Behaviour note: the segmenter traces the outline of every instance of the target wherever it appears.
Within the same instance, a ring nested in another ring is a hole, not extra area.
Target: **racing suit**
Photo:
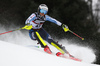
[[[64,54],[66,52],[65,48],[64,48],[56,42],[54,41],[53,40],[49,34],[44,30],[42,26],[43,26],[44,22],[47,21],[57,24],[59,26],[63,25],[62,24],[62,23],[51,17],[47,15],[43,16],[39,15],[36,11],[35,13],[32,13],[28,18],[25,23],[25,24],[29,24],[28,23],[32,25],[32,29],[30,30],[29,31],[29,35],[32,40],[38,40],[39,44],[40,42],[41,47],[43,47],[43,48],[47,45],[43,40],[47,41],[47,42],[55,47],[61,52]]]

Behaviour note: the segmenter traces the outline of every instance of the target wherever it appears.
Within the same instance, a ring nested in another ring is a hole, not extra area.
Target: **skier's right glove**
[[[32,29],[32,25],[29,23],[22,28],[23,29],[29,30]]]
[[[61,25],[62,27],[65,32],[69,31],[69,29],[67,25],[63,24]]]

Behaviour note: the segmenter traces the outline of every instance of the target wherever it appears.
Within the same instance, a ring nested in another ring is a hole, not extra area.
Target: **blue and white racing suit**
[[[38,15],[38,13],[33,13],[33,15],[32,13],[26,21],[25,24],[30,23],[33,27],[33,29],[38,29],[42,28],[42,26],[45,21],[49,21],[58,25],[61,26],[62,23],[51,17],[47,15],[43,16]]]
[[[59,26],[63,25],[62,24],[62,23],[51,17],[47,15],[43,16],[40,16],[37,12],[32,14],[31,14],[28,18],[25,23],[26,24],[30,23],[32,25],[32,29],[30,30],[29,31],[29,36],[32,37],[30,38],[34,40],[37,39],[35,35],[35,31],[37,31],[39,33],[43,40],[45,40],[49,43],[51,44],[52,42],[62,49],[63,49],[59,44],[54,41],[53,40],[49,34],[42,28],[42,24],[43,25],[45,21],[47,21],[57,24]],[[43,46],[44,48],[44,45],[40,43],[42,48]]]
[[[34,39],[32,40],[36,39],[33,32],[35,31],[33,30],[38,30],[39,33],[44,40],[49,41],[47,40],[52,38],[50,36],[42,27],[43,23],[46,21],[47,21],[57,24],[59,26],[61,26],[62,23],[51,17],[47,15],[43,16],[40,16],[37,12],[32,14],[31,14],[26,21],[25,24],[30,23],[32,26],[32,28],[29,32],[29,36],[30,34],[31,39]]]
[[[48,21],[57,24],[58,26],[61,26],[62,25],[62,23],[53,18],[52,17],[48,16],[49,15],[41,16],[37,12],[36,13],[34,13],[29,16],[28,19],[26,20],[25,24],[27,24],[30,23],[32,25],[32,29],[31,30],[29,30],[29,35],[32,40],[38,40],[39,43],[40,43],[41,46],[42,47],[44,48],[45,47],[45,44],[44,44],[41,42],[41,38],[49,43],[50,44],[57,48],[58,50],[64,54],[66,52],[67,52],[66,49],[60,45],[57,42],[54,41],[53,40],[50,35],[42,28],[42,25],[44,24],[45,21]],[[42,37],[40,38],[40,37]]]

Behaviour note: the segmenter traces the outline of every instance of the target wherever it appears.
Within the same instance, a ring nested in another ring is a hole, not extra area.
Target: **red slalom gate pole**
[[[70,32],[78,37],[83,40],[85,39],[81,37],[72,31],[70,29],[69,32]]]

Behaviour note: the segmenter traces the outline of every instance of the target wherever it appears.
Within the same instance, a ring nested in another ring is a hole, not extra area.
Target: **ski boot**
[[[65,54],[60,53],[62,52],[58,52],[57,51],[56,56],[59,56],[60,57],[64,55]]]
[[[52,53],[49,47],[47,45],[44,47],[44,51],[50,54]]]

